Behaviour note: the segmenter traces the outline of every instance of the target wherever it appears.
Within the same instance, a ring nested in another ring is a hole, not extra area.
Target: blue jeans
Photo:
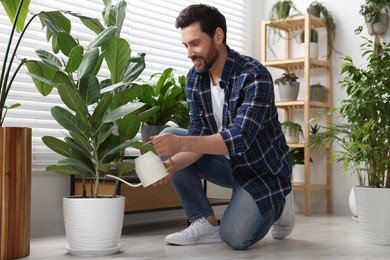
[[[262,239],[266,235],[273,224],[279,217],[283,210],[283,202],[265,213],[261,214],[254,200],[250,194],[236,183],[232,177],[232,167],[229,159],[222,155],[204,155],[197,161],[191,165],[181,170],[176,172],[171,180],[171,183],[175,189],[180,199],[185,212],[190,222],[214,214],[212,207],[204,191],[202,183],[202,178],[210,182],[223,187],[232,189],[232,197],[221,221],[220,231],[221,239],[230,246],[235,249],[245,249]],[[181,136],[186,136],[188,133],[186,129],[170,127],[163,130],[161,133],[170,133]]]

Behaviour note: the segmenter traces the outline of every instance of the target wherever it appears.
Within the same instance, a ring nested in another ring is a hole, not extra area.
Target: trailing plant
[[[390,188],[390,143],[389,135],[390,131],[390,94],[390,44],[385,42],[381,43],[372,41],[364,37],[365,41],[361,46],[362,55],[367,61],[366,67],[360,68],[355,66],[351,57],[345,56],[344,61],[341,65],[341,70],[344,77],[340,82],[341,86],[349,96],[342,101],[339,110],[342,123],[335,124],[325,128],[326,131],[319,133],[313,137],[311,146],[317,148],[328,142],[337,142],[343,149],[333,156],[332,161],[342,162],[344,171],[355,171],[359,175],[359,179],[364,179],[368,182],[360,184],[375,187],[385,187]],[[363,172],[367,177],[360,176]]]
[[[20,103],[12,104],[6,104],[7,98],[16,77],[20,69],[26,61],[26,59],[14,61],[17,56],[17,52],[24,35],[32,21],[37,17],[39,17],[44,27],[46,25],[46,21],[50,21],[54,25],[62,30],[69,32],[70,30],[70,24],[69,20],[65,18],[61,12],[57,11],[46,12],[42,11],[31,15],[31,17],[27,20],[29,4],[30,4],[30,0],[1,0],[0,2],[4,9],[12,24],[12,30],[4,34],[8,36],[7,44],[5,48],[3,61],[0,61],[1,65],[0,84],[0,128],[3,124],[6,116],[9,109],[13,109],[22,105]],[[51,32],[47,30],[47,35],[51,35]],[[17,61],[20,64],[16,65]]]
[[[41,60],[30,60],[25,63],[36,86],[43,95],[48,95],[55,87],[63,103],[55,106],[51,109],[51,113],[55,120],[68,132],[64,140],[50,136],[42,137],[43,142],[51,149],[66,158],[60,160],[54,165],[49,165],[45,170],[62,174],[79,175],[83,181],[83,196],[87,197],[86,184],[87,178],[92,178],[91,193],[92,197],[98,197],[100,177],[114,168],[120,177],[123,173],[134,171],[134,163],[122,161],[124,149],[130,146],[140,146],[133,139],[136,135],[140,127],[139,110],[144,104],[136,100],[142,89],[133,83],[139,76],[145,68],[144,54],[132,56],[130,46],[127,40],[120,37],[121,28],[125,17],[127,4],[125,0],[121,0],[115,5],[111,5],[111,1],[103,1],[105,5],[103,14],[104,25],[99,20],[68,12],[67,15],[72,15],[80,18],[84,24],[96,34],[95,38],[86,46],[82,45],[68,32],[60,30],[48,20],[47,25],[52,34],[51,40],[56,41],[61,52],[61,58],[50,52],[43,50],[35,51]],[[109,77],[100,74],[107,66],[109,71]]]
[[[295,4],[292,0],[279,0],[272,6],[269,12],[270,25],[270,29],[268,30],[267,41],[267,46],[272,55],[277,58],[276,53],[272,46],[281,39],[286,39],[286,38],[278,27],[281,22],[288,22],[289,17],[300,14],[300,12],[297,8]],[[296,35],[288,35],[288,37],[293,36],[293,37]]]
[[[314,1],[312,2],[311,2],[308,8],[310,8],[317,9],[320,14],[321,19],[323,20],[327,31],[327,58],[330,58],[332,54],[333,50],[335,50],[334,46],[334,42],[336,33],[336,25],[334,21],[332,13],[324,6],[324,4],[318,1]]]
[[[286,85],[286,83],[289,83],[291,85],[292,82],[297,82],[298,77],[293,73],[283,73],[281,77],[278,78],[274,81],[276,85]]]

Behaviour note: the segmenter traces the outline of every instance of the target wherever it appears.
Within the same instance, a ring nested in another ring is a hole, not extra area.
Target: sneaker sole
[[[220,237],[207,237],[209,238],[204,238],[193,240],[186,240],[186,241],[170,239],[165,239],[165,241],[167,244],[180,245],[193,245],[197,244],[214,243],[221,243],[223,242]]]

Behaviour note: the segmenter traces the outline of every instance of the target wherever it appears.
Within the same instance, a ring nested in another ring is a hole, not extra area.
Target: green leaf
[[[145,60],[145,53],[141,53],[137,55],[139,56],[133,57],[131,57],[130,62],[125,72],[124,73],[122,81],[128,84],[129,84],[136,80],[145,68],[146,67]]]
[[[50,110],[52,115],[59,124],[67,130],[81,134],[83,134],[86,130],[87,132],[87,127],[78,120],[79,119],[67,110],[61,107],[55,106]]]
[[[98,141],[97,139],[97,143],[96,146],[98,150],[100,146],[100,145],[106,141],[108,137],[109,138],[112,134],[112,133],[115,128],[113,125],[112,127],[103,133],[103,135],[99,136]]]
[[[79,18],[84,25],[91,30],[97,34],[101,33],[104,29],[104,27],[99,20],[100,19],[92,18],[88,17],[83,15],[71,12],[66,12],[69,13],[69,14]]]
[[[118,107],[123,105],[129,102],[131,102],[137,99],[142,91],[142,86],[140,85],[132,85],[132,86],[117,93],[114,97],[112,102],[115,107]]]
[[[63,54],[69,57],[71,51],[74,47],[78,45],[77,43],[69,33],[65,32],[59,32],[57,36],[57,40],[59,48]]]
[[[140,121],[137,115],[132,113],[115,122],[118,124],[118,132],[121,139],[122,140],[126,140],[133,139],[136,135],[138,132],[140,128]]]
[[[60,11],[51,11],[49,12],[43,11],[38,14],[38,16],[41,22],[43,28],[47,27],[46,33],[47,41],[49,41],[51,36],[58,33],[59,32],[65,32],[70,33],[71,29],[71,24],[70,20],[63,15]]]
[[[78,143],[76,140],[71,137],[65,137],[65,140],[71,147],[72,156],[69,157],[74,158],[78,158],[79,160],[84,159],[86,162],[86,160],[90,160],[91,156],[92,153],[89,150],[85,149],[83,145]],[[74,131],[73,133],[75,133]],[[79,136],[81,136],[80,134]]]
[[[118,171],[118,176],[120,176],[126,173],[129,173],[134,171],[135,169],[135,163],[133,162],[128,162],[120,161],[116,163],[116,168]]]
[[[105,29],[99,34],[97,36],[94,40],[91,41],[87,47],[87,49],[90,49],[99,47],[103,45],[114,37],[115,33],[117,28],[115,26],[111,26]]]
[[[102,95],[104,93],[114,92],[113,91],[119,88],[121,88],[127,86],[126,84],[122,82],[118,82],[118,83],[102,88],[101,91]]]
[[[116,36],[119,37],[120,35],[121,30],[123,25],[124,20],[125,20],[127,4],[125,0],[121,0],[117,3],[116,8],[116,23],[117,29]]]
[[[107,42],[102,48],[105,53],[105,59],[107,63],[108,67],[110,71],[112,83],[114,84],[121,81],[124,71],[130,60],[131,51],[129,43],[125,40],[121,38],[113,38]]]
[[[83,58],[84,49],[82,46],[78,45],[77,44],[70,52],[68,62],[66,65],[65,70],[66,72],[71,73],[75,72],[79,67]]]
[[[93,174],[93,171],[85,164],[81,161],[75,158],[67,158],[63,160],[60,160],[57,165],[66,166],[77,170],[80,172],[89,173]]]
[[[40,93],[44,96],[46,96],[52,92],[53,86],[47,82],[40,80],[42,79],[46,79],[50,80],[54,79],[55,71],[46,65],[41,62],[37,61],[27,61],[25,64],[36,87]]]
[[[11,1],[1,0],[1,2],[12,24],[14,24],[14,23],[19,6],[20,0],[15,0]],[[25,0],[20,7],[20,12],[18,18],[16,22],[16,29],[17,33],[22,31],[24,27],[25,21],[27,17],[30,0]]]
[[[112,111],[108,114],[103,117],[103,122],[107,123],[110,122],[114,122],[119,119],[135,111],[143,106],[144,104],[140,102],[136,102],[138,103],[130,103],[117,108]]]
[[[67,165],[50,165],[46,167],[46,171],[56,172],[57,173],[71,175],[77,175],[82,173],[77,170],[78,169],[74,169],[74,168]]]
[[[80,79],[79,86],[79,88],[80,94],[83,99],[88,106],[97,102],[101,95],[100,92],[100,88],[98,79],[94,76],[90,75],[87,75]]]
[[[159,106],[154,106],[156,107],[153,107],[139,114],[139,118],[141,122],[143,122],[148,119],[151,118],[157,114],[160,108]]]
[[[86,102],[84,101],[78,92],[74,89],[69,87],[62,84],[59,84],[57,88],[62,101],[63,101],[66,106],[78,114],[82,116],[86,119],[87,114],[89,114]]]
[[[80,65],[77,71],[77,75],[79,79],[88,74],[91,74],[99,58],[99,49],[97,48],[92,48],[88,51],[87,51],[85,55],[84,55]]]
[[[71,157],[71,148],[68,143],[65,142],[57,138],[50,136],[43,136],[42,139],[45,145],[55,152],[66,157]]]
[[[91,144],[88,139],[86,139],[84,135],[76,133],[71,131],[70,134],[74,140],[76,142],[86,151],[90,152],[90,154],[93,150],[93,148]]]
[[[122,151],[127,148],[131,146],[133,142],[135,141],[132,140],[122,143],[109,151],[107,154],[108,155],[113,155]]]
[[[92,75],[96,76],[99,72],[103,61],[105,56],[104,52],[100,54],[96,63],[91,73]]]
[[[36,54],[42,59],[43,63],[50,67],[51,67],[55,70],[57,70],[61,68],[62,67],[62,63],[61,62],[56,56],[49,52],[44,50],[36,50]]]
[[[92,122],[96,122],[97,120],[101,119],[106,112],[109,107],[110,107],[112,99],[112,94],[106,94],[98,104],[94,111],[92,115]]]

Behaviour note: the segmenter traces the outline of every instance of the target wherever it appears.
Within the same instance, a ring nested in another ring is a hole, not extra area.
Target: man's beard
[[[201,57],[195,56],[197,57],[192,58],[192,60],[196,60],[197,58],[201,58],[203,61],[203,65],[201,66],[195,66],[195,70],[199,73],[202,73],[209,70],[214,64],[218,56],[218,53],[214,45],[215,44],[212,44],[208,53],[206,57]]]

